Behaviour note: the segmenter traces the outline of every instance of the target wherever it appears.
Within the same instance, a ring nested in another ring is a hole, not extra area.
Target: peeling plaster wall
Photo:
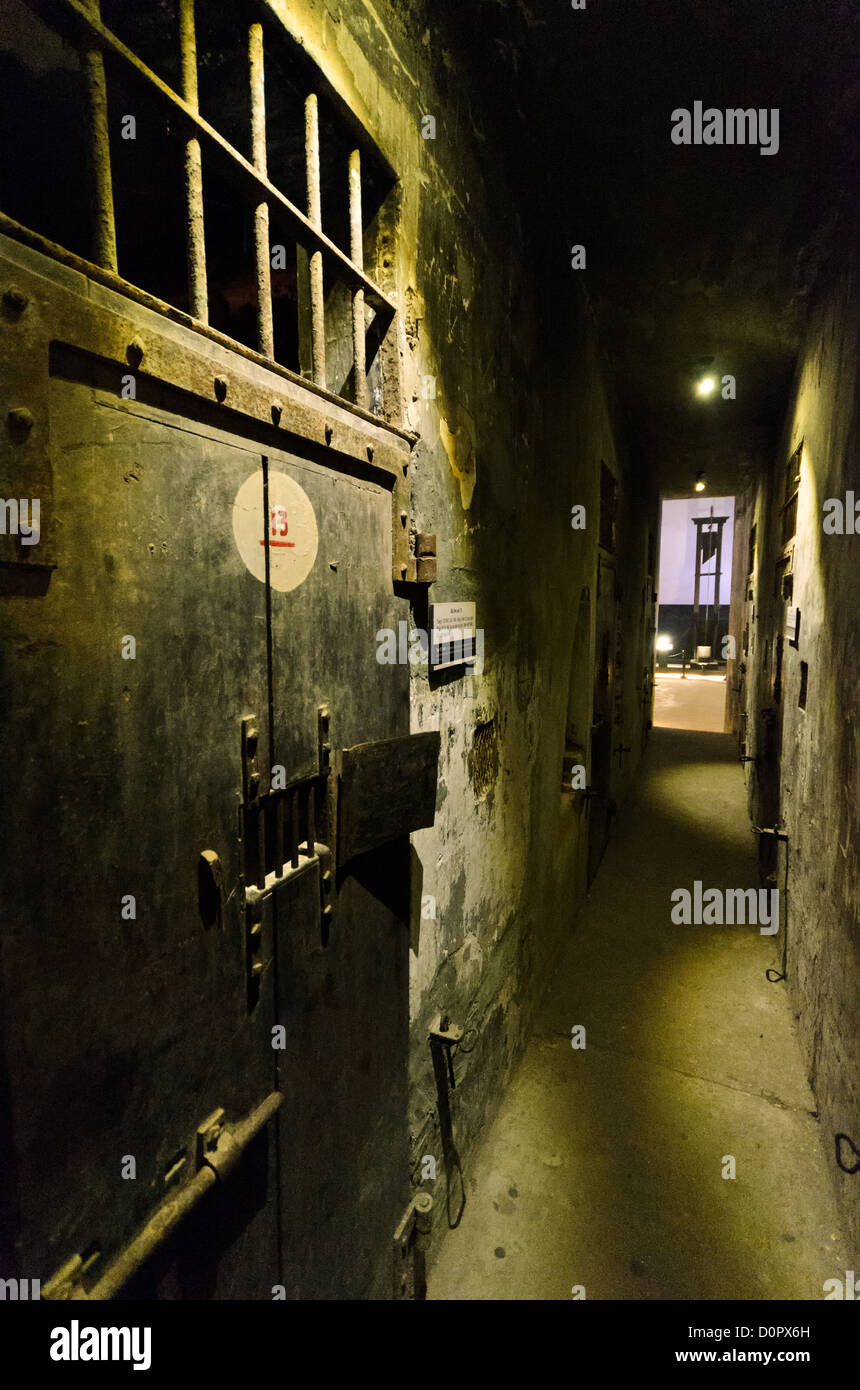
[[[424,495],[425,523],[440,532],[440,554],[452,552],[457,564],[442,567],[433,595],[439,600],[474,597],[487,632],[484,677],[434,688],[420,672],[413,679],[414,727],[441,729],[443,737],[436,825],[414,836],[423,892],[436,898],[436,919],[420,921],[411,979],[412,1046],[411,1123],[416,1180],[423,1155],[442,1155],[437,1087],[427,1042],[428,1030],[440,1013],[467,1030],[463,1048],[452,1055],[457,1087],[449,1094],[454,1141],[468,1195],[469,1156],[521,1054],[537,1005],[585,894],[588,823],[581,798],[560,791],[565,734],[587,750],[591,721],[600,460],[618,472],[623,488],[631,486],[617,453],[597,355],[578,290],[560,294],[552,308],[571,325],[568,351],[527,362],[536,390],[529,407],[538,418],[512,449],[513,421],[504,426],[505,392],[501,384],[500,423],[477,409],[478,481],[468,515],[449,494],[443,458],[437,458]],[[648,534],[641,509],[623,499],[619,519],[618,570],[625,597],[622,620],[626,669],[617,742],[632,748],[621,771],[613,759],[611,793],[621,802],[640,754],[650,710],[650,683],[644,705],[639,675],[647,660],[643,596]],[[490,792],[480,795],[469,774],[475,726],[493,718],[499,741],[498,775]],[[463,1188],[456,1172],[448,1183],[440,1162],[440,1216],[456,1220]],[[588,523],[585,533],[570,529],[570,507],[585,504]],[[471,542],[471,558],[461,557],[466,532]]]
[[[646,583],[647,530],[657,531],[657,499],[618,447],[606,363],[596,346],[593,316],[561,239],[546,245],[534,190],[512,186],[503,142],[492,139],[492,116],[477,105],[469,67],[459,68],[433,7],[357,4],[273,4],[364,123],[399,175],[399,227],[388,247],[392,263],[368,268],[396,298],[401,310],[401,370],[405,423],[419,435],[411,471],[414,526],[437,534],[438,574],[429,602],[474,601],[486,639],[482,675],[412,672],[412,730],[440,729],[442,735],[436,824],[414,836],[410,1077],[413,1183],[422,1183],[422,1156],[436,1158],[438,1178],[423,1180],[437,1200],[436,1234],[457,1212],[471,1153],[520,1055],[536,1006],[584,895],[588,824],[584,799],[561,791],[566,732],[588,750],[591,722],[600,470],[603,461],[620,480],[617,562],[621,587],[624,673],[613,740],[631,751],[613,763],[611,795],[622,801],[644,746],[650,715],[651,606]],[[449,1096],[455,1152],[445,1164],[428,1030],[436,1017],[446,1015],[468,1033],[454,1057],[456,1087]],[[425,598],[403,602],[403,619],[413,627],[429,626]],[[571,506],[586,505],[586,531],[571,530]],[[421,117],[436,116],[436,140],[422,139]]]
[[[857,854],[858,814],[858,714],[860,695],[856,658],[860,639],[860,534],[827,534],[823,528],[825,500],[845,498],[850,489],[860,501],[860,428],[856,376],[860,338],[860,263],[857,225],[837,238],[831,267],[810,318],[782,440],[771,475],[763,479],[744,507],[744,532],[757,525],[756,570],[753,586],[755,613],[746,660],[748,751],[759,759],[749,774],[750,810],[757,825],[778,824],[788,832],[787,982],[793,1001],[821,1119],[822,1136],[850,1234],[860,1240],[860,1209],[856,1198],[857,1177],[841,1173],[834,1160],[834,1136],[842,1131],[860,1146],[860,936],[855,907],[860,889]],[[803,449],[796,533],[793,546],[793,593],[789,602],[800,609],[800,635],[797,649],[785,637],[781,692],[774,693],[774,641],[784,631],[787,602],[775,596],[774,568],[783,551],[779,529],[784,465],[802,440]],[[780,845],[778,863],[764,862],[785,887],[786,849]],[[799,708],[801,661],[809,664],[806,709]],[[741,609],[745,600],[745,562],[734,574]]]

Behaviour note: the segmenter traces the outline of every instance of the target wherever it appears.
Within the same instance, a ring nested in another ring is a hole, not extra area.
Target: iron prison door
[[[53,312],[66,291],[25,274],[26,251],[15,282],[26,282],[34,312],[25,341],[46,452],[41,483],[44,544],[39,556],[4,551],[0,693],[6,735],[2,751],[4,1107],[9,1154],[3,1211],[5,1272],[40,1278],[49,1297],[247,1298],[383,1298],[391,1296],[391,1238],[409,1195],[406,1118],[408,831],[433,821],[438,734],[408,737],[407,670],[376,664],[376,630],[396,626],[402,603],[392,592],[392,494],[381,473],[319,461],[320,448],[259,446],[259,427],[152,376],[133,401],[118,399],[116,362],[64,343]],[[3,496],[22,496],[31,486],[12,451],[3,459]]]

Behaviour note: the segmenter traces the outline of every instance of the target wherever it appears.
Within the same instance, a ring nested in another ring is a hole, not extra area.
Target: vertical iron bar
[[[366,364],[364,292],[360,287],[352,293],[352,323],[355,403],[366,409],[368,404]],[[354,148],[349,157],[349,209],[350,231],[350,258],[359,269],[363,269],[363,231],[360,151]]]
[[[298,822],[298,800],[299,792],[297,788],[290,793],[290,846],[291,866],[296,869],[299,864],[299,845]]]
[[[316,835],[315,820],[315,789],[312,782],[308,788],[306,806],[306,851],[308,856],[312,858],[315,853],[315,839]]]
[[[314,226],[321,229],[321,200],[318,103],[316,95],[312,93],[307,97],[305,105],[305,135],[307,202],[307,216]],[[325,329],[322,251],[314,250],[309,254],[313,379],[315,384],[325,387],[326,381],[325,356]]]
[[[299,846],[304,848],[304,852],[307,853],[307,836],[308,812],[307,789],[303,784],[299,789]]]
[[[87,39],[80,52],[88,112],[90,171],[94,217],[92,254],[95,264],[114,272],[118,269],[111,167],[106,78],[102,51]],[[94,20],[100,20],[100,0],[84,0],[84,6],[89,17]]]
[[[264,797],[260,797],[256,826],[257,848],[258,861],[260,865],[258,883],[261,887],[264,886],[268,870],[267,857],[267,822],[268,800]]]
[[[254,233],[255,239],[258,347],[260,352],[271,358],[274,354],[269,227],[269,211],[267,202],[263,199],[254,209]],[[266,126],[264,72],[263,32],[261,23],[252,23],[249,29],[249,50],[252,151],[253,165],[262,176],[267,176]]]
[[[281,867],[277,858],[277,814],[278,798],[276,794],[270,792],[264,800],[265,858],[265,869],[267,874],[271,872],[279,875]]]
[[[201,323],[208,324],[208,292],[205,247],[201,150],[199,140],[192,136],[185,141],[186,241],[189,313]],[[199,106],[194,0],[180,0],[179,18],[182,89],[184,100],[197,114]]]
[[[258,807],[245,809],[244,830],[246,850],[246,869],[247,879],[250,884],[258,886],[262,884],[265,874],[260,853],[260,833],[261,811]]]
[[[286,797],[280,794],[275,801],[273,810],[275,819],[274,835],[275,870],[278,875],[282,874],[286,860],[285,847],[285,823]]]

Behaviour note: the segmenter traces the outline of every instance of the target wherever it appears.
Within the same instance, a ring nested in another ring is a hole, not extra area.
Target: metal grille
[[[354,118],[346,132],[352,145],[342,171],[349,216],[349,255],[327,236],[322,225],[320,151],[320,95],[332,99],[332,91],[315,68],[317,90],[308,90],[304,100],[304,176],[306,207],[304,212],[268,178],[265,79],[267,45],[299,49],[265,3],[249,1],[237,7],[246,53],[247,103],[250,113],[250,160],[201,115],[198,94],[199,75],[195,0],[176,0],[179,92],[169,85],[102,22],[99,0],[25,0],[27,7],[79,53],[83,83],[92,206],[91,264],[112,276],[120,276],[108,113],[107,62],[118,74],[124,92],[141,94],[162,113],[172,139],[182,143],[185,237],[189,313],[192,326],[207,331],[210,311],[204,207],[204,162],[230,183],[252,223],[256,300],[256,353],[284,371],[284,363],[276,363],[273,330],[270,239],[273,232],[296,246],[308,296],[309,359],[305,375],[317,387],[327,391],[325,286],[344,285],[351,299],[351,401],[359,410],[368,411],[368,366],[393,328],[396,306],[366,274],[363,266],[362,148],[388,170],[388,166]],[[374,313],[368,325],[366,307]]]

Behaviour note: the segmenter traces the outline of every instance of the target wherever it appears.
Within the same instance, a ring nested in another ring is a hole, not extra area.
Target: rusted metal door
[[[61,1269],[54,1296],[87,1293],[163,1298],[390,1297],[390,1240],[409,1193],[406,1120],[408,831],[432,818],[438,736],[408,746],[407,669],[376,664],[376,631],[396,624],[402,602],[392,594],[392,494],[379,475],[320,460],[319,446],[260,447],[258,425],[152,377],[142,399],[120,400],[108,337],[104,358],[58,347],[52,307],[60,293],[23,269],[31,253],[15,252],[35,326],[19,347],[31,353],[27,391],[42,440],[42,553],[4,551],[2,565],[2,866],[3,1116],[8,1146],[3,1216],[5,1274],[47,1280]],[[308,526],[317,533],[312,563],[296,587],[277,587],[280,556],[309,545]],[[24,453],[9,446],[2,457],[4,498],[31,491]],[[133,1242],[155,1213],[176,1217],[168,1240]],[[338,814],[367,831],[338,850]],[[367,809],[381,788],[400,788],[381,818]],[[289,501],[300,498],[297,541]],[[341,764],[353,769],[339,795]]]

